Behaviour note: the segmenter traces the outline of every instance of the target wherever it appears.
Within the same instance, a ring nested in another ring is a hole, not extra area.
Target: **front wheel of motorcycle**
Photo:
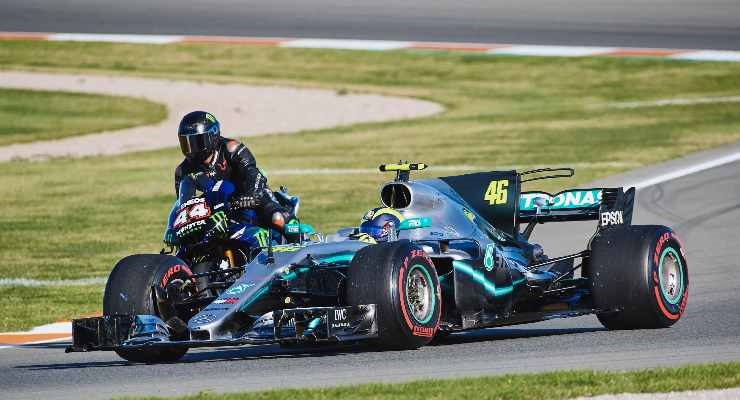
[[[179,280],[185,282],[192,279],[193,274],[185,262],[174,256],[158,254],[140,254],[126,257],[118,262],[109,276],[105,291],[103,305],[103,315],[125,314],[134,315],[155,315],[162,318],[156,305],[153,287],[157,286],[164,289],[172,282]],[[184,356],[188,349],[179,347],[178,348],[146,349],[117,349],[116,353],[127,361],[145,363],[163,363],[176,361]]]

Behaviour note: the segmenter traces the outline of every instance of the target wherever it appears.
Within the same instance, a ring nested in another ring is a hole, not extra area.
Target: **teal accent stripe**
[[[508,295],[509,295],[513,292],[513,288],[512,284],[504,287],[498,287],[496,293],[496,297],[502,297]]]
[[[484,273],[461,261],[453,261],[453,268],[464,273],[473,278],[474,281],[482,285],[485,291],[494,297],[503,297],[513,293],[513,285],[519,284],[525,281],[523,279],[517,280],[511,285],[496,288],[495,283],[486,278]]]
[[[320,259],[321,262],[328,263],[351,262],[355,254],[356,253],[342,253],[344,254],[340,254]]]
[[[313,330],[317,327],[318,327],[321,322],[321,318],[319,317],[312,319],[309,323],[307,327],[307,330]]]
[[[246,302],[240,307],[240,311],[244,311],[245,310],[269,291],[269,285],[266,285],[260,289],[252,295],[251,299]]]
[[[438,278],[440,285],[445,287],[446,288],[451,288],[453,284],[452,279],[453,281],[453,272],[450,272],[446,274],[438,277]]]
[[[485,290],[491,295],[495,297],[496,295],[496,290],[495,283],[488,280],[482,272],[474,269],[473,267],[467,264],[460,261],[453,261],[453,268],[462,272],[473,278],[474,281],[482,285]]]
[[[302,267],[304,268],[298,268],[295,270],[281,276],[282,279],[286,281],[290,281],[294,279],[298,276],[298,274],[304,273],[310,270],[310,268]]]

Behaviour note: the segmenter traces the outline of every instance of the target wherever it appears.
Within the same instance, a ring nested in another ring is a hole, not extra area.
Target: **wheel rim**
[[[415,265],[409,270],[406,281],[406,298],[410,313],[418,323],[423,324],[429,322],[432,318],[435,306],[436,299],[434,295],[434,291],[431,277],[424,267],[420,265]]]
[[[660,289],[667,302],[676,305],[680,300],[684,291],[684,284],[683,269],[680,257],[673,247],[667,247],[662,253],[660,258],[659,271]]]
[[[172,274],[166,282],[163,288],[170,296],[169,287],[171,285],[176,284],[175,288],[176,300],[180,301],[189,297],[195,296],[198,293],[197,284],[186,284],[187,279],[192,279],[191,274],[193,273],[188,271],[188,272],[183,271]],[[174,316],[180,317],[183,321],[187,321],[193,315],[182,312],[176,312]],[[155,314],[161,318],[171,317],[173,316],[165,316],[157,309],[156,300],[154,310],[158,311]]]

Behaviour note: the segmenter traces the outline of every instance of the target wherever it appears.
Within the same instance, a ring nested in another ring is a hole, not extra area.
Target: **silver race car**
[[[634,189],[613,188],[573,189],[554,194],[542,192],[521,192],[522,182],[574,175],[569,168],[485,172],[410,181],[411,172],[426,168],[425,164],[382,164],[379,170],[394,172],[396,178],[380,187],[381,207],[367,212],[360,227],[343,229],[326,237],[297,226],[298,242],[278,245],[271,239],[250,254],[228,250],[221,259],[205,260],[211,267],[193,266],[170,254],[132,255],[121,260],[112,271],[104,294],[104,316],[73,320],[73,344],[66,351],[113,350],[127,360],[138,362],[172,362],[194,347],[274,343],[284,345],[367,341],[384,348],[415,349],[448,332],[508,325],[594,313],[608,329],[663,328],[676,323],[684,311],[688,295],[687,261],[679,238],[666,226],[631,225]],[[595,235],[584,238],[584,251],[552,257],[528,238],[539,223],[596,220]]]

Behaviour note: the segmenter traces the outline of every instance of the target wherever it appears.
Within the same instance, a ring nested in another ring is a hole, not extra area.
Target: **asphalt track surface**
[[[379,352],[360,347],[304,348],[285,350],[276,345],[193,350],[179,364],[157,365],[130,365],[108,352],[64,354],[64,344],[47,344],[0,350],[0,390],[4,399],[69,398],[105,398],[124,395],[169,395],[191,393],[202,390],[239,391],[286,387],[343,385],[364,382],[390,382],[431,377],[437,378],[585,368],[620,370],[703,362],[740,360],[740,296],[740,267],[738,263],[737,228],[740,223],[740,161],[649,187],[639,192],[634,224],[665,224],[675,228],[687,247],[690,275],[690,294],[686,314],[673,328],[659,330],[605,331],[593,316],[588,316],[458,334],[453,335],[440,345],[425,347],[419,350]],[[534,236],[552,256],[584,245],[594,227],[592,223],[546,224]],[[610,184],[641,180],[666,170],[675,171],[703,160],[711,160],[729,152],[740,153],[739,144],[609,179]]]
[[[505,43],[549,45],[577,45],[739,50],[740,46],[740,3],[736,0],[624,0],[620,1],[590,0],[457,0],[409,1],[387,0],[366,1],[352,0],[214,0],[135,0],[102,2],[98,0],[3,0],[0,15],[0,31],[212,35],[235,35],[269,37],[297,37]]]

